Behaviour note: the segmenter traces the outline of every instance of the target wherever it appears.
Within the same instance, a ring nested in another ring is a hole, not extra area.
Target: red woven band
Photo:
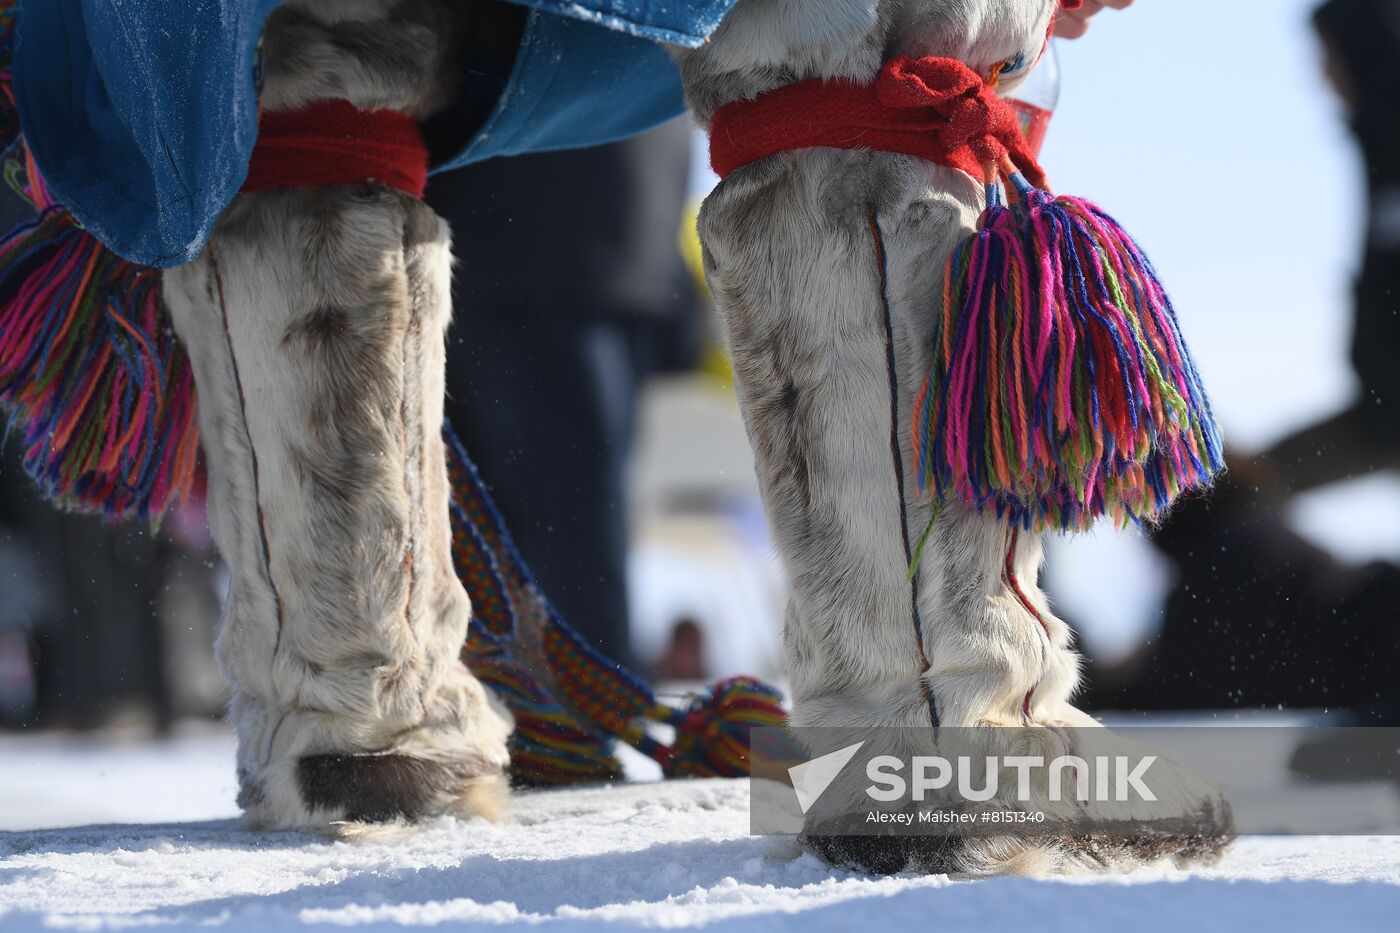
[[[899,58],[886,64],[874,84],[813,80],[786,86],[753,100],[731,103],[715,113],[710,134],[712,167],[721,178],[748,164],[778,153],[805,148],[865,149],[906,154],[965,171],[980,180],[994,179],[998,170],[1016,169],[1035,186],[1044,187],[1044,176],[1020,131],[1015,111],[961,60],[931,58]]]
[[[428,152],[415,118],[392,110],[363,111],[344,100],[317,102],[301,110],[263,113],[259,121],[259,134],[249,165],[247,178],[241,190],[249,193],[289,187],[322,186],[371,182],[398,189],[421,199],[428,175]]]

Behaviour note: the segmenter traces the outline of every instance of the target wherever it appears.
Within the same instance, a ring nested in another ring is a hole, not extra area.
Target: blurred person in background
[[[1400,466],[1400,174],[1400,71],[1400,0],[1328,0],[1314,14],[1313,24],[1322,44],[1324,72],[1343,102],[1365,166],[1368,219],[1364,251],[1355,290],[1351,361],[1360,385],[1356,401],[1341,412],[1282,439],[1257,457],[1230,456],[1231,471],[1208,498],[1181,503],[1152,540],[1175,564],[1179,578],[1167,602],[1163,630],[1141,655],[1117,671],[1094,671],[1092,705],[1119,708],[1314,707],[1352,710],[1362,722],[1390,722],[1400,714],[1400,567],[1379,560],[1358,568],[1344,565],[1288,528],[1285,512],[1288,496],[1326,484]]]
[[[19,443],[0,446],[0,727],[55,727],[90,729],[119,724],[151,726],[161,733],[171,726],[175,713],[166,665],[164,631],[156,609],[171,551],[170,545],[141,525],[115,526],[95,517],[59,512],[44,500],[25,473]],[[9,230],[34,218],[33,208],[8,191],[0,199],[0,230]],[[0,425],[0,441],[9,440]]]
[[[59,512],[41,498],[24,473],[15,449],[0,459],[0,617],[0,726],[88,729],[134,725],[165,733],[176,718],[168,672],[164,626],[156,608],[174,549],[169,540],[141,525],[113,526],[96,517]]]
[[[1314,24],[1323,46],[1325,74],[1343,103],[1365,167],[1367,218],[1365,245],[1355,289],[1351,361],[1360,385],[1356,401],[1343,412],[1281,440],[1263,455],[1264,465],[1277,472],[1289,492],[1296,492],[1383,469],[1400,469],[1400,116],[1400,70],[1400,0],[1330,0],[1315,11]]]
[[[121,725],[167,733],[179,716],[221,717],[227,691],[212,654],[219,613],[219,569],[204,510],[203,488],[167,516],[158,531],[138,524],[116,525],[94,516],[60,512],[44,499],[24,470],[21,448],[0,424],[0,727],[93,729]],[[0,188],[0,230],[11,230],[35,218],[31,204]]]
[[[563,618],[614,661],[632,667],[626,576],[628,530],[627,475],[642,385],[652,375],[695,368],[700,341],[695,289],[681,258],[678,243],[689,178],[690,130],[682,118],[625,141],[588,149],[496,159],[434,177],[426,199],[453,229],[456,258],[453,292],[454,322],[448,343],[447,415],[477,464],[526,560]]]
[[[33,661],[33,644],[36,626],[51,599],[43,584],[35,554],[28,537],[21,533],[21,502],[16,493],[19,483],[5,483],[9,460],[0,450],[0,589],[5,597],[0,603],[0,728],[27,724],[33,715],[36,698],[36,685]]]

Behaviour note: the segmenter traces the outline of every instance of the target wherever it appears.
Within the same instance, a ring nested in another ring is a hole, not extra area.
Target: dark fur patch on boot
[[[371,755],[322,754],[302,757],[297,763],[297,784],[305,805],[311,811],[335,814],[336,818],[357,822],[386,822],[400,819],[412,821],[440,808],[434,805],[467,778],[465,769],[444,763],[393,754]]]
[[[961,870],[961,856],[966,840],[953,836],[931,835],[842,835],[805,834],[800,839],[803,846],[825,862],[835,867],[876,875],[887,875],[910,871],[932,874],[945,874]]]
[[[1218,859],[1236,837],[1232,812],[1226,800],[1205,800],[1197,811],[1181,818],[1117,825],[1099,825],[1090,833],[998,838],[908,834],[854,835],[840,832],[839,820],[827,825],[832,832],[805,833],[800,839],[805,848],[834,867],[876,875],[916,872],[931,874],[992,874],[1042,871],[1059,858],[1081,867],[1116,868],[1168,859],[1179,865],[1207,863]],[[1050,861],[1023,858],[1038,848]]]
[[[1063,847],[1106,867],[1128,860],[1147,862],[1169,859],[1180,865],[1213,861],[1219,858],[1237,836],[1232,811],[1225,799],[1205,800],[1197,811],[1181,818],[1123,827],[1119,830],[1094,833],[1059,841]]]

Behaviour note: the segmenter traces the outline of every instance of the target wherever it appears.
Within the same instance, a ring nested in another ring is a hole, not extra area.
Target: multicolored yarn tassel
[[[1007,173],[1019,196],[1014,207],[1002,204],[995,184],[988,188],[988,207],[977,235],[957,248],[948,260],[942,305],[933,340],[933,364],[915,408],[914,447],[920,484],[942,498],[954,497],[974,509],[993,511],[1024,527],[1081,530],[1107,514],[1122,524],[1152,520],[1184,489],[1208,485],[1223,463],[1223,445],[1200,379],[1184,343],[1170,300],[1145,254],[1111,217],[1089,202],[1033,188],[1014,168]]]
[[[525,784],[556,784],[619,778],[623,769],[611,751],[617,738],[659,762],[667,776],[745,776],[748,766],[748,729],[753,726],[780,726],[786,721],[779,692],[751,678],[731,678],[678,707],[662,701],[643,681],[601,655],[562,620],[538,588],[510,538],[476,470],[449,426],[446,430],[449,471],[453,489],[454,556],[459,574],[471,597],[475,616],[462,657],[475,674],[502,699],[517,719],[510,743],[514,779]],[[676,738],[669,745],[655,734],[655,726],[671,726]]]
[[[40,212],[38,219],[0,240],[0,404],[10,410],[9,430],[22,429],[26,468],[47,496],[62,505],[115,518],[157,520],[167,507],[184,497],[193,478],[197,447],[194,386],[190,365],[161,304],[159,272],[127,262],[106,248],[50,197],[30,159],[27,186],[15,184]],[[6,173],[13,184],[19,179],[19,166],[11,162]]]

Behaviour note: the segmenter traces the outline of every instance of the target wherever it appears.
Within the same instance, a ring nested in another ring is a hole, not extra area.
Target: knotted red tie
[[[1032,185],[1044,186],[1044,176],[1022,134],[1014,112],[977,73],[956,59],[928,57],[917,59],[903,57],[887,63],[874,83],[811,80],[783,87],[751,101],[733,102],[716,113],[711,126],[711,162],[721,178],[744,166],[780,152],[815,147],[876,150],[911,155],[964,171],[981,180],[994,180],[996,171],[1011,163]]]

